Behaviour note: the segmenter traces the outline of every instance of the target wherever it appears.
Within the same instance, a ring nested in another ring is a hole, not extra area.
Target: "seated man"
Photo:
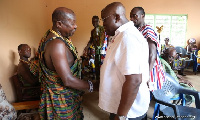
[[[171,76],[175,78],[175,80],[179,82],[179,84],[185,88],[193,90],[196,90],[192,87],[194,86],[189,81],[184,79],[182,76],[174,74],[176,73],[174,72],[169,64],[172,63],[177,56],[177,54],[175,48],[168,48],[170,49],[166,49],[164,52],[164,56],[163,54],[162,58],[160,58],[161,62],[166,73],[170,74]],[[187,95],[185,95],[186,103],[186,105],[190,105],[194,100],[193,96]]]
[[[101,53],[103,45],[104,47],[105,37],[106,39],[105,31],[103,26],[99,25],[100,21],[99,17],[97,16],[93,16],[92,19],[92,23],[94,27],[91,31],[91,36],[89,41],[87,45],[84,49],[84,50],[83,54],[87,55],[90,59],[91,53],[90,55],[89,50],[91,46],[93,47],[95,51],[94,52],[94,58],[95,68],[96,80],[100,80],[100,71],[101,61],[101,57],[102,53]]]
[[[33,86],[38,85],[39,81],[38,80],[35,76],[31,74],[29,67],[30,67],[30,61],[27,59],[30,58],[31,54],[31,48],[26,44],[20,44],[18,47],[18,51],[20,58],[17,70],[17,74],[19,75],[20,79],[26,87],[27,86]]]
[[[20,58],[19,63],[17,68],[17,72],[18,78],[25,88],[26,87],[41,86],[39,85],[39,81],[37,77],[33,75],[33,74],[30,70],[30,68],[31,62],[27,59],[30,58],[31,54],[31,48],[26,44],[20,44],[18,47],[18,51]],[[34,96],[39,99],[39,88],[41,87],[38,87],[38,90],[35,91],[35,90],[30,89],[26,91],[24,91],[25,93],[23,94],[26,94],[30,96],[32,96],[32,97],[34,101]],[[32,100],[31,97],[30,100]]]

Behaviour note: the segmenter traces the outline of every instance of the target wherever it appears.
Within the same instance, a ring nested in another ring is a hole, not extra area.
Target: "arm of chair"
[[[200,93],[197,91],[187,89],[183,88],[179,89],[178,93],[188,94],[189,95],[193,95],[195,98],[195,104],[197,109],[200,109]]]
[[[156,102],[163,105],[170,107],[174,110],[175,116],[175,117],[177,120],[181,120],[180,117],[176,117],[179,116],[180,116],[179,110],[178,110],[177,106],[167,102],[161,100],[155,99]]]

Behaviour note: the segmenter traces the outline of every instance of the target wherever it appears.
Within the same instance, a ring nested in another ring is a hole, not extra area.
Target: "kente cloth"
[[[100,56],[101,52],[102,44],[105,40],[105,32],[104,27],[99,25],[99,26],[93,29],[91,33],[91,38],[93,42],[92,41],[92,46],[94,46],[95,50],[95,55],[97,61],[98,59],[99,66],[101,61],[100,60]]]
[[[157,47],[157,57],[154,64],[153,68],[150,73],[150,82],[152,82],[156,84],[156,87],[153,89],[157,90],[155,89],[161,89],[164,81],[165,81],[165,73],[163,69],[162,65],[159,58],[160,54],[160,45],[158,40],[157,42],[157,35],[153,29],[150,25],[144,25],[146,26],[140,27],[138,29],[143,35],[147,40],[147,38],[151,38],[151,40],[155,42]]]
[[[179,80],[175,73],[172,69],[170,65],[162,58],[160,58],[160,60],[165,72],[172,76],[180,85],[187,89],[194,90],[196,91],[196,89],[192,87],[191,87],[187,84],[183,83],[179,83]],[[189,103],[194,101],[194,97],[191,95],[184,95],[184,96],[186,100],[186,102],[190,102]],[[179,96],[179,95],[178,94],[173,97],[176,98]]]
[[[56,71],[49,70],[45,65],[44,58],[43,59],[44,54],[44,50],[45,44],[49,41],[56,39],[59,39],[63,41],[66,45],[73,55],[75,60],[73,64],[70,68],[72,73],[75,77],[78,77],[78,71],[79,73],[78,66],[78,59],[77,52],[71,41],[66,38],[64,38],[60,36],[55,31],[51,30],[49,30],[42,39],[38,49],[39,51],[39,65],[40,67],[39,78],[41,82],[41,91],[42,89],[41,99],[39,107],[39,111],[41,120],[47,120],[45,119],[52,120],[82,120],[83,118],[82,107],[81,107],[83,91],[82,91],[64,86],[64,85],[61,79],[56,72]],[[48,40],[46,40],[47,37],[50,32],[54,33],[57,37],[54,37]]]
[[[36,55],[36,57],[30,60],[29,63],[29,68],[31,73],[37,78],[38,78],[39,74],[39,62],[38,58],[39,60],[38,55]]]
[[[95,49],[98,45],[101,49],[102,45],[103,40],[104,42],[105,36],[105,32],[104,27],[99,25],[99,26],[93,29],[91,35],[92,38],[91,39],[93,40],[93,44],[95,47]]]

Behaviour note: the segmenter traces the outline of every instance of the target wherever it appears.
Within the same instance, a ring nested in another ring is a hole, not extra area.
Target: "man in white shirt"
[[[138,31],[133,22],[129,22],[125,15],[125,9],[123,5],[119,2],[113,2],[105,7],[101,12],[101,16],[105,30],[108,35],[113,36],[112,42],[109,46],[107,52],[104,62],[101,68],[100,77],[99,100],[99,107],[106,111],[111,113],[110,120],[138,120],[145,119],[146,113],[148,109],[150,100],[149,90],[147,84],[149,73],[149,66],[148,62],[149,52],[148,43],[139,31]]]

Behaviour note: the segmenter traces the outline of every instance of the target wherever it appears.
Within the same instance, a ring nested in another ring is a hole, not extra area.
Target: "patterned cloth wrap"
[[[6,96],[2,88],[1,83],[0,85],[0,120],[15,120],[17,118],[17,114],[13,106],[6,100]]]
[[[159,89],[161,89],[164,81],[165,81],[165,73],[163,69],[163,67],[161,63],[159,58],[160,54],[160,47],[161,47],[158,40],[157,39],[157,35],[153,29],[150,25],[146,25],[142,27],[139,27],[138,30],[143,34],[144,38],[151,38],[151,40],[155,42],[157,47],[157,57],[154,64],[153,68],[150,74],[150,82],[152,82],[156,84],[156,87],[155,85],[154,90]]]
[[[92,41],[93,39],[92,46],[94,46],[95,52],[95,60],[98,62],[95,62],[95,66],[98,68],[100,67],[101,63],[101,51],[103,44],[103,43],[105,40],[105,34],[104,27],[99,25],[99,26],[92,30],[92,34],[91,34],[92,36],[91,37]]]
[[[92,45],[95,46],[95,55],[100,55],[100,51],[102,46],[103,41],[104,43],[105,38],[105,34],[104,27],[99,25],[100,26],[96,27],[93,31],[92,29],[92,33],[91,36],[92,34],[91,38],[93,41]]]
[[[56,39],[59,39],[63,41],[69,49],[73,55],[75,60],[73,65],[70,67],[71,71],[74,76],[78,77],[79,73],[78,66],[78,59],[77,52],[71,41],[58,35],[53,32],[56,32],[52,30],[48,30],[44,37],[43,37],[39,46],[38,52],[39,54],[39,78],[41,82],[41,90],[42,88],[41,101],[39,107],[39,111],[41,120],[47,120],[45,119],[54,120],[82,120],[83,118],[82,107],[80,106],[82,102],[82,96],[84,92],[82,91],[64,86],[64,85],[61,79],[55,71],[52,71],[47,68],[44,63],[44,59],[43,57],[45,44],[49,41]],[[54,33],[57,37],[54,37],[48,40],[46,40],[46,38],[50,32]]]
[[[173,61],[173,69],[176,70],[180,70],[185,68],[186,64],[186,62],[184,58],[179,57],[179,58]]]
[[[40,76],[39,75],[39,56],[37,52],[36,55],[33,59],[32,58],[29,62],[29,68],[31,73],[36,77]]]

